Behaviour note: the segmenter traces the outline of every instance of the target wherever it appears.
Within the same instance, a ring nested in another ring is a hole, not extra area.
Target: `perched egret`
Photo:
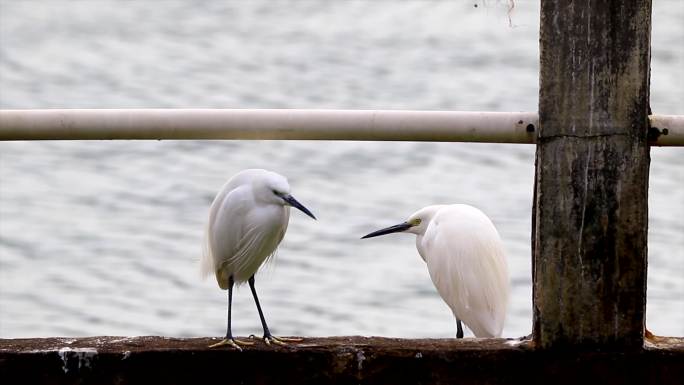
[[[248,282],[258,311],[264,332],[263,339],[266,343],[284,344],[283,341],[300,341],[295,339],[277,338],[271,335],[263,314],[254,285],[254,275],[262,264],[273,256],[287,229],[289,217],[289,206],[295,207],[314,219],[314,215],[290,194],[290,187],[286,178],[274,172],[260,169],[248,169],[240,172],[231,178],[222,188],[211,205],[205,236],[201,266],[202,275],[205,276],[213,272],[221,289],[228,290],[228,304],[227,331],[225,339],[209,347],[229,345],[241,351],[240,345],[248,345],[252,343],[234,339],[231,330],[231,318],[232,292],[234,285]]]
[[[462,320],[477,337],[500,337],[503,328],[509,292],[509,280],[507,264],[499,235],[490,219],[478,209],[464,204],[434,205],[425,207],[412,214],[406,222],[367,234],[362,239],[398,232],[406,232],[416,234],[416,246],[420,255],[425,262],[434,285],[455,316],[457,325],[457,338],[463,338]]]

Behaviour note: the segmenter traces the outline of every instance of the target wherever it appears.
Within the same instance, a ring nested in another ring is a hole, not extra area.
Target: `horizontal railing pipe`
[[[32,109],[28,110],[0,110],[0,140],[63,140],[160,139],[178,140],[197,139],[292,140],[419,141],[517,143],[535,144],[538,127],[537,112],[414,111],[396,110],[313,110],[291,109]],[[660,146],[684,146],[684,116],[666,115],[653,115],[651,119],[650,144]]]
[[[416,111],[357,110],[218,109],[99,109],[95,110],[75,109],[63,110],[0,110],[0,140],[86,140],[109,139],[234,139],[263,140],[349,140],[372,141],[420,141],[534,143],[537,118],[536,113]]]

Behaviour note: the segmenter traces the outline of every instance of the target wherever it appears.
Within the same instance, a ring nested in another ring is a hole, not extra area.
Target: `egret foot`
[[[242,351],[242,349],[240,345],[247,346],[252,345],[255,343],[253,342],[249,342],[245,341],[237,340],[233,338],[226,338],[221,341],[215,344],[210,345],[209,348],[213,348],[228,345],[240,351]]]
[[[301,342],[304,340],[300,338],[297,338],[276,337],[272,335],[268,334],[261,337],[265,344],[270,346],[272,344],[271,343],[282,346],[287,346],[287,342]],[[253,335],[250,335],[251,340],[252,339],[257,337]]]

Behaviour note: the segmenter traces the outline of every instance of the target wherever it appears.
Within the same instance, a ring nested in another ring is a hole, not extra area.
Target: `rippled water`
[[[530,224],[534,146],[481,144],[274,141],[0,142],[0,337],[114,335],[222,336],[225,331],[225,295],[212,280],[199,281],[198,269],[203,227],[211,199],[227,178],[243,168],[264,167],[287,174],[296,197],[320,218],[316,222],[294,211],[276,262],[257,276],[257,287],[273,333],[308,335],[454,336],[454,319],[435,291],[410,235],[396,235],[360,242],[359,235],[402,220],[418,208],[432,203],[471,203],[489,214],[499,229],[508,250],[513,290],[504,336],[521,336],[531,331]],[[220,107],[225,108],[324,108],[535,111],[538,91],[538,2],[517,1],[509,22],[505,2],[350,2],[0,1],[0,108]],[[659,334],[684,335],[684,148],[653,149],[651,169],[648,310],[648,328]],[[684,6],[682,1],[659,1],[654,3],[652,82],[652,108],[655,113],[683,114]],[[233,325],[238,335],[261,332],[249,291],[242,289],[236,294]]]

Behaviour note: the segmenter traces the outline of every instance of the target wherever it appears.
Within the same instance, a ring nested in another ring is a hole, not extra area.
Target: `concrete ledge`
[[[656,338],[637,351],[546,351],[535,349],[532,342],[513,339],[402,339],[355,337],[309,338],[286,347],[267,346],[260,342],[240,352],[229,348],[207,349],[218,339],[202,338],[183,339],[159,337],[92,337],[84,338],[0,339],[0,379],[3,384],[150,384],[154,383],[173,384],[325,384],[374,384],[531,383],[609,383],[676,384],[684,377],[684,338]]]

